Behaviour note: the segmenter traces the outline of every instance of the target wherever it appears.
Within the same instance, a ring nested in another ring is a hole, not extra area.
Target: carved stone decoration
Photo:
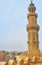
[[[39,43],[38,37],[39,25],[37,23],[37,16],[38,16],[36,12],[35,13],[36,9],[36,8],[34,4],[32,3],[31,2],[28,8],[28,12],[29,11],[27,15],[28,23],[28,25],[26,27],[28,34],[28,47],[29,55],[34,56],[36,56],[40,54],[39,48],[39,44],[38,41]]]

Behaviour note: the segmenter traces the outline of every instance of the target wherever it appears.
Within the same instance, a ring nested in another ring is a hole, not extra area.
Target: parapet
[[[0,65],[37,65],[35,64],[40,65],[42,65],[42,57],[39,58],[41,59],[36,59],[38,58],[34,56],[31,60],[31,58],[26,58],[26,62],[25,63],[24,59],[22,59],[18,62],[20,63],[17,62],[19,61],[13,60],[12,59],[7,62],[0,62],[1,64]]]

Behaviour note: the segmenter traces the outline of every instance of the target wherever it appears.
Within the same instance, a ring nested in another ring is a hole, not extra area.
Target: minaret
[[[39,41],[38,37],[39,25],[37,23],[37,18],[38,16],[36,12],[35,13],[36,9],[36,8],[32,1],[31,2],[30,4],[29,4],[27,17],[28,21],[27,27],[26,27],[28,35],[28,43],[27,41],[28,45],[28,52],[29,56],[39,56],[40,52],[39,47]]]

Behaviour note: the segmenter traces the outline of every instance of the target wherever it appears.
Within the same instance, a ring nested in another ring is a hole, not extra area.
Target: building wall
[[[5,57],[5,51],[0,51],[0,61],[4,61]]]

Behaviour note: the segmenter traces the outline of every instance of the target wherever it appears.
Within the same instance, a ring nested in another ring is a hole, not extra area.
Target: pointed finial
[[[31,0],[31,4],[33,1],[34,0]]]

